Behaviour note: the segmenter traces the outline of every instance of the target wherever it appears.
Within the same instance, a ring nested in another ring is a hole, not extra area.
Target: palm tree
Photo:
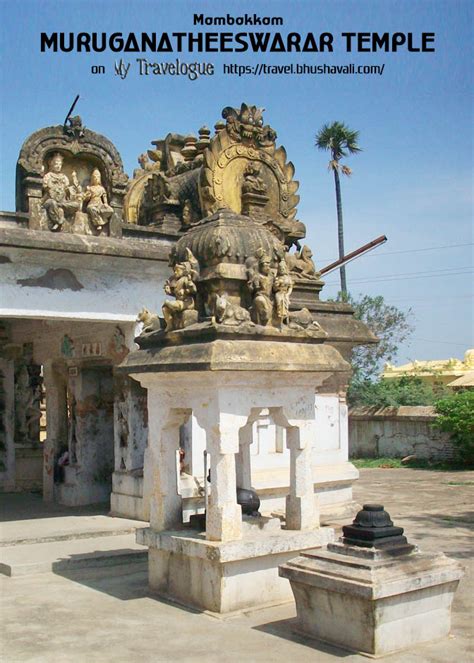
[[[328,169],[333,171],[335,182],[338,228],[339,258],[344,257],[344,245],[343,220],[339,172],[346,176],[350,176],[352,172],[349,167],[340,163],[341,159],[351,154],[356,154],[362,150],[357,143],[359,132],[351,129],[341,122],[336,121],[331,124],[325,124],[316,135],[316,147],[322,150],[330,151],[331,155],[331,159],[328,165]],[[343,299],[347,298],[347,288],[345,266],[340,267],[341,290]]]

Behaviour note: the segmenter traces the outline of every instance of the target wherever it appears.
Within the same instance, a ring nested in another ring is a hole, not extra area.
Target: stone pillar
[[[240,539],[242,535],[242,518],[241,507],[237,504],[236,487],[236,467],[235,456],[239,451],[239,431],[246,423],[246,417],[219,411],[219,399],[216,394],[206,406],[200,405],[195,412],[198,423],[206,431],[206,448],[210,455],[211,473],[211,492],[209,497],[206,521],[206,539],[216,541],[226,541]]]
[[[250,489],[251,487],[251,459],[250,446],[253,441],[253,427],[252,423],[249,423],[239,430],[239,453],[236,458],[236,470],[237,484],[239,488]]]
[[[150,527],[156,531],[161,531],[174,528],[182,524],[182,499],[178,492],[179,482],[179,464],[178,455],[180,436],[179,429],[190,415],[190,410],[179,409],[170,407],[170,402],[161,400],[158,395],[150,394],[149,399],[150,412],[160,413],[150,418],[149,437],[149,445],[147,449],[145,471],[149,505]]]
[[[286,528],[298,530],[313,528],[319,526],[319,516],[316,511],[312,474],[311,449],[312,439],[315,434],[314,421],[303,420],[299,422],[292,421],[292,425],[287,428],[287,445],[290,450],[290,493],[286,499]]]
[[[44,363],[43,370],[44,384],[46,396],[46,412],[47,432],[43,447],[43,501],[54,501],[54,466],[56,455],[60,448],[67,445],[68,437],[67,404],[66,379],[62,372],[53,367],[52,360]]]
[[[181,445],[185,452],[184,464],[185,472],[195,477],[202,477],[203,473],[204,461],[203,462],[204,455],[203,453],[206,448],[206,438],[205,433],[200,427],[194,416],[191,416],[183,427],[181,433]]]
[[[15,415],[14,391],[15,387],[14,382],[14,364],[13,360],[5,358],[0,358],[0,482],[1,490],[7,492],[14,490],[15,486],[15,448],[14,437]]]
[[[147,396],[146,390],[142,388],[138,382],[129,378],[114,379],[115,396],[114,404],[115,471],[120,472],[131,471],[143,467],[144,461],[144,454],[147,440],[148,430]]]

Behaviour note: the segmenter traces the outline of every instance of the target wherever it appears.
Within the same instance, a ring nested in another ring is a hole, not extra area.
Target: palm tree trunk
[[[343,220],[341,194],[339,174],[336,167],[334,171],[337,210],[338,230],[339,260],[344,257],[344,243]],[[347,296],[347,287],[345,267],[344,265],[340,269],[341,291],[344,300]]]

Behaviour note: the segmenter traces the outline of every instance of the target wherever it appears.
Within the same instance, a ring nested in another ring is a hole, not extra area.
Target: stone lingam
[[[136,340],[140,349],[130,354],[120,368],[148,389],[149,440],[145,458],[145,490],[150,498],[150,527],[138,533],[138,541],[149,546],[149,581],[151,589],[178,602],[221,613],[291,599],[290,584],[278,577],[278,566],[300,551],[320,546],[334,539],[334,529],[320,526],[311,465],[311,447],[318,434],[315,417],[315,394],[327,380],[336,385],[347,385],[351,368],[336,348],[326,342],[328,336],[307,309],[289,310],[294,280],[287,249],[304,235],[304,225],[295,219],[297,198],[292,165],[287,163],[284,148],[275,148],[276,133],[262,122],[260,110],[243,104],[241,109],[224,109],[227,124],[220,128],[205,151],[199,177],[199,196],[204,218],[190,221],[169,257],[172,274],[166,283],[162,317],[145,310],[140,313],[146,328]],[[252,489],[251,449],[254,425],[263,410],[283,432],[290,454],[289,487],[284,514],[243,515],[236,491]],[[195,529],[183,521],[183,492],[180,482],[180,429],[191,416],[206,433],[205,470],[206,513],[205,526]]]
[[[297,605],[297,632],[375,658],[447,636],[450,630],[452,599],[464,570],[458,561],[447,558],[443,553],[431,554],[420,552],[417,547],[408,543],[401,527],[396,527],[382,505],[366,503],[351,525],[343,526],[343,536],[339,543],[330,543],[323,549],[302,552],[300,556],[280,566],[280,575],[290,581]]]

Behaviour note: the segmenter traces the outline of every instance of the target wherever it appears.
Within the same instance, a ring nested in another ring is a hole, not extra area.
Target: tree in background
[[[340,292],[337,299],[348,302],[354,310],[355,317],[364,322],[379,339],[379,343],[358,347],[353,350],[351,362],[353,373],[348,392],[348,401],[351,406],[359,405],[378,406],[415,405],[430,404],[443,393],[433,393],[431,387],[421,384],[420,380],[406,378],[399,380],[380,380],[379,377],[384,363],[395,360],[401,343],[407,340],[413,331],[411,322],[412,310],[405,312],[385,303],[383,296],[362,295],[357,299],[350,294],[344,295]]]
[[[351,129],[341,122],[336,121],[331,124],[325,124],[316,135],[316,140],[315,144],[318,149],[329,151],[332,155],[327,168],[334,173],[338,226],[339,259],[344,256],[344,243],[343,220],[341,192],[339,172],[347,176],[352,175],[352,170],[347,166],[340,163],[341,159],[350,155],[358,153],[362,150],[357,144],[359,132]],[[347,287],[345,266],[340,267],[341,290],[343,299],[347,296]]]
[[[403,376],[398,378],[381,379],[377,382],[369,380],[351,380],[348,391],[348,400],[351,406],[364,406],[380,408],[391,407],[429,405],[435,405],[440,398],[446,398],[452,395],[450,388],[441,383],[435,384],[428,383],[416,376]]]
[[[356,318],[366,323],[371,330],[379,339],[379,343],[355,348],[352,358],[352,365],[354,372],[354,378],[361,381],[366,380],[373,380],[378,378],[384,363],[393,361],[397,355],[400,345],[410,337],[414,329],[411,323],[412,309],[404,312],[393,306],[385,303],[383,296],[375,296],[363,295],[358,300],[349,294],[345,297],[339,296],[352,306]]]
[[[462,391],[449,397],[438,401],[435,406],[438,417],[433,425],[443,431],[450,433],[451,439],[456,447],[458,458],[462,461],[470,466],[474,463],[474,391]]]

